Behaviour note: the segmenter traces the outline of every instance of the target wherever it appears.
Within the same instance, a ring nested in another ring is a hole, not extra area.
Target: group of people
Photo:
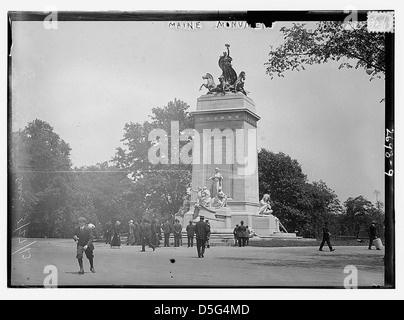
[[[244,221],[241,221],[239,226],[238,223],[233,230],[234,240],[234,246],[244,247],[248,245],[249,243],[249,239],[255,234],[254,230],[250,229],[247,225],[244,225]]]
[[[164,247],[170,247],[169,241],[170,233],[174,233],[174,246],[178,247],[182,245],[182,226],[177,218],[172,224],[168,219],[161,227],[158,221],[154,220],[151,224],[149,220],[145,219],[138,225],[139,227],[137,232],[136,224],[129,220],[129,232],[127,245],[136,244],[136,235],[139,231],[140,243],[142,246],[142,253],[148,245],[154,251],[156,247],[161,239],[161,232],[164,232]],[[93,233],[94,225],[87,222],[86,218],[82,217],[78,221],[79,226],[74,231],[73,239],[77,244],[77,252],[76,257],[80,266],[79,274],[84,274],[83,258],[85,254],[90,264],[90,272],[95,273],[94,262],[94,247],[93,242],[94,238]],[[196,242],[198,258],[204,258],[205,249],[209,247],[209,241],[211,233],[211,228],[208,220],[205,221],[204,216],[200,216],[200,220],[195,225],[191,219],[186,228],[188,243],[188,248],[194,246],[194,237],[196,238]],[[248,240],[255,232],[249,229],[242,220],[234,229],[234,245],[241,247],[248,245]],[[121,245],[119,226],[122,224],[117,220],[108,230],[107,235],[107,241],[112,247]],[[373,221],[369,229],[369,250],[371,250],[375,240],[378,239],[378,232],[376,222]],[[331,234],[327,225],[323,229],[323,239],[319,250],[322,251],[326,242],[331,252],[334,251],[330,239]],[[381,250],[378,246],[376,250]]]
[[[161,228],[158,220],[152,220],[151,222],[147,219],[145,219],[139,223],[132,220],[130,220],[128,224],[126,245],[142,245],[142,252],[146,251],[145,250],[145,246],[147,245],[154,250],[157,245],[158,247],[161,236]],[[111,248],[120,248],[122,243],[121,238],[121,223],[119,220],[114,222],[111,221],[106,224],[105,236],[106,240],[106,244],[110,244]]]
[[[162,225],[158,219],[150,221],[146,219],[139,223],[130,219],[127,231],[128,234],[126,244],[127,246],[142,245],[143,247],[144,244],[156,247],[160,246],[160,241],[164,239],[164,247],[170,247],[170,237],[173,236],[174,240],[174,247],[179,247],[183,245],[182,238],[182,230],[183,228],[178,219],[173,220],[167,219]],[[107,223],[105,232],[106,244],[110,244],[112,248],[119,248],[121,245],[121,221],[116,221],[115,223],[109,222]],[[187,227],[188,243],[188,247],[193,247],[193,240],[195,233],[195,226],[190,220],[190,223]]]
[[[138,225],[138,230],[134,222],[129,220],[129,229],[127,245],[136,244],[136,236],[138,232],[141,240],[142,250],[143,253],[148,245],[154,252],[159,243],[159,233],[163,232],[165,237],[164,242],[164,247],[170,247],[169,241],[170,233],[174,233],[174,246],[179,247],[182,243],[182,227],[178,219],[175,220],[173,225],[168,219],[162,226],[155,219],[151,224],[149,220],[145,219]],[[84,270],[83,259],[85,254],[90,264],[90,272],[95,273],[94,262],[94,239],[93,230],[95,226],[87,221],[83,216],[78,221],[79,226],[75,228],[73,238],[77,245],[77,249],[76,258],[79,264],[79,274],[85,274]],[[193,247],[193,241],[196,236],[196,241],[198,258],[203,258],[205,253],[206,246],[209,246],[209,241],[211,229],[208,221],[204,221],[204,217],[200,215],[200,220],[195,225],[191,220],[187,227],[188,247]],[[115,223],[109,222],[107,226],[108,228],[106,233],[107,237],[106,241],[112,248],[121,246],[120,231],[120,221],[115,221]]]

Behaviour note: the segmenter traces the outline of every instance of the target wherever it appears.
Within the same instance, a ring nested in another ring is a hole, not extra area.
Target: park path
[[[335,252],[319,252],[317,247],[292,247],[274,248],[252,247],[212,247],[206,250],[205,258],[201,259],[197,258],[196,248],[181,247],[177,248],[172,247],[168,248],[160,247],[153,252],[150,248],[146,248],[146,252],[140,252],[140,246],[123,246],[119,249],[110,249],[106,244],[96,243],[95,260],[96,274],[89,273],[88,260],[84,260],[86,275],[78,275],[75,244],[72,240],[34,239],[28,243],[37,241],[30,246],[29,254],[18,251],[21,246],[14,238],[11,250],[11,286],[43,286],[45,276],[44,269],[47,265],[55,266],[58,274],[58,285],[63,287],[114,286],[173,288],[177,287],[186,288],[200,287],[213,288],[226,288],[321,287],[343,288],[346,275],[343,269],[350,264],[358,269],[358,287],[370,287],[374,285],[383,285],[384,279],[383,251],[370,251],[363,247],[337,247]]]

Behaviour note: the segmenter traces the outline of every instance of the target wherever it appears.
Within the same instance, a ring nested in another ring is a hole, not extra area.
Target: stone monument
[[[279,236],[284,237],[295,237],[295,234],[288,234],[285,229],[281,230],[280,220],[270,214],[260,212],[258,175],[257,122],[261,119],[256,113],[255,104],[248,96],[244,88],[245,72],[241,72],[238,77],[232,66],[229,45],[226,45],[227,49],[219,59],[219,66],[223,70],[217,86],[209,72],[203,79],[208,80],[207,84],[203,84],[200,89],[204,87],[209,91],[198,99],[196,111],[191,112],[195,119],[195,140],[200,143],[195,143],[193,151],[194,158],[192,176],[192,187],[200,189],[191,193],[190,210],[181,217],[182,226],[186,226],[190,220],[199,221],[199,216],[203,215],[210,221],[212,233],[232,234],[234,227],[242,221],[255,231],[257,235],[265,237]]]

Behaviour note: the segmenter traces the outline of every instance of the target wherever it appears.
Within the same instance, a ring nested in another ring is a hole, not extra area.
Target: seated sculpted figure
[[[208,207],[210,207],[210,193],[207,187],[201,188],[203,187],[198,187],[198,190],[192,190],[192,191],[197,193],[197,197],[194,209],[194,219],[198,216],[200,209],[201,206]]]
[[[219,187],[218,191],[215,198],[214,199],[213,203],[213,207],[218,208],[226,207],[227,205],[227,198],[226,194],[221,190],[223,189]]]
[[[204,187],[202,191],[201,205],[208,208],[209,206],[210,208],[211,200],[211,194],[208,188],[206,187]]]
[[[260,215],[269,215],[273,213],[273,211],[270,204],[270,195],[268,194],[264,194],[264,195],[260,202],[260,209],[258,213]]]

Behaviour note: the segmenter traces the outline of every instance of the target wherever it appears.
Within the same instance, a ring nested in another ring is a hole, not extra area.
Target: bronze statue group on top
[[[233,59],[230,56],[229,44],[226,44],[227,52],[223,52],[223,54],[219,59],[218,64],[222,71],[222,75],[218,78],[220,83],[216,86],[213,76],[209,73],[202,77],[207,83],[202,84],[199,91],[204,87],[209,90],[207,94],[216,94],[221,93],[223,96],[227,92],[234,92],[232,93],[240,92],[247,96],[247,91],[244,90],[245,72],[241,71],[238,77],[236,72],[233,68],[231,63]]]

